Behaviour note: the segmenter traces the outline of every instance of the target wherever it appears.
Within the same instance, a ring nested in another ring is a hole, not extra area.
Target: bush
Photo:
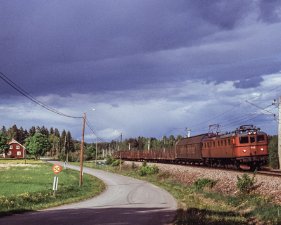
[[[159,168],[155,165],[151,166],[146,165],[148,166],[142,166],[139,170],[139,174],[140,176],[144,176],[148,175],[157,174],[159,172]]]
[[[120,164],[120,160],[112,160],[114,161],[110,164],[115,167],[115,166],[119,166]],[[124,161],[121,161],[121,165],[123,162]]]
[[[248,174],[243,174],[242,177],[238,176],[237,177],[237,187],[241,193],[245,194],[250,193],[253,189],[256,182],[255,175],[251,178]]]
[[[211,189],[212,188],[214,187],[217,181],[211,179],[205,178],[201,178],[203,179],[199,179],[194,182],[194,186],[197,191],[201,191],[205,188],[207,187]]]
[[[111,165],[112,164],[114,160],[111,156],[107,156],[105,162],[106,165]]]
[[[145,161],[143,161],[142,166],[142,167],[146,167],[147,166],[147,162]]]

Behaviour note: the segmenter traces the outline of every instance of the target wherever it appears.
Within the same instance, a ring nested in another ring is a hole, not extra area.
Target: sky
[[[196,0],[70,0],[26,0],[23,5],[22,0],[0,0],[0,71],[20,87],[41,102],[65,114],[79,117],[86,113],[88,121],[97,136],[105,140],[116,139],[122,132],[123,138],[143,136],[160,138],[171,135],[186,135],[189,128],[192,135],[208,132],[209,124],[220,124],[221,132],[230,131],[243,124],[253,124],[270,134],[277,134],[278,112],[277,105],[272,105],[273,100],[281,96],[281,1],[277,0]],[[0,79],[0,111],[1,125],[9,127],[15,124],[26,129],[36,126],[54,127],[69,130],[76,139],[81,139],[82,127],[82,120],[64,117],[46,110],[23,96]],[[88,141],[95,139],[91,129],[86,128],[86,137]]]

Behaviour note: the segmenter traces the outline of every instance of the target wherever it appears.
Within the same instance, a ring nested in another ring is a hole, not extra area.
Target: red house
[[[26,156],[26,151],[25,147],[15,140],[13,139],[7,144],[9,144],[9,148],[8,152],[6,156],[8,158],[25,158]]]

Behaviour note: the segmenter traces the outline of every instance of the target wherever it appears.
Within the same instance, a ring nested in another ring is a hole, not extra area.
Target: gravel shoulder
[[[246,171],[238,171],[224,170],[213,168],[206,168],[198,166],[177,165],[156,163],[160,171],[170,173],[177,180],[184,183],[188,184],[192,184],[197,180],[201,178],[207,178],[212,179],[217,181],[217,183],[213,189],[218,192],[225,194],[232,195],[237,194],[238,190],[236,186],[237,180],[237,176],[241,176]],[[281,177],[275,177],[257,174],[255,176],[257,182],[256,183],[255,193],[271,198],[275,203],[281,204]],[[134,162],[138,165],[141,165],[141,162]],[[254,175],[249,173],[250,177]],[[131,164],[128,160],[126,163]],[[155,164],[153,163],[147,163],[150,164]]]

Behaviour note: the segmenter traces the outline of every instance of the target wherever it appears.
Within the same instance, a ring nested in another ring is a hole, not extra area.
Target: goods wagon
[[[202,160],[202,140],[208,135],[206,134],[202,134],[196,136],[184,138],[177,142],[175,152],[175,159],[179,161],[184,161],[189,160],[187,161],[201,162]]]

